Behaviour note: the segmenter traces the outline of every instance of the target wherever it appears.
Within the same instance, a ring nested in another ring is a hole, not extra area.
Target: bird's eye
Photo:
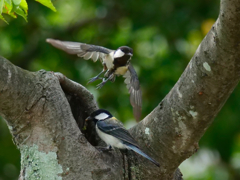
[[[124,48],[122,48],[121,51],[125,53],[128,53],[129,52],[128,49]]]

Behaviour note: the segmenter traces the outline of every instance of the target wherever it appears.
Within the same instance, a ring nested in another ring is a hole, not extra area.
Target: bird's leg
[[[99,77],[105,70],[104,68],[98,75],[90,79],[90,80],[87,84],[91,83],[98,79],[103,79]]]
[[[111,146],[103,147],[98,146],[98,147],[95,148],[98,149],[98,150],[103,152],[107,152],[112,150],[112,147]]]
[[[107,79],[103,78],[102,83],[98,84],[96,89],[99,89],[103,87],[103,84],[104,86],[107,81],[112,79],[112,77],[113,79],[115,75],[113,74],[111,74]]]

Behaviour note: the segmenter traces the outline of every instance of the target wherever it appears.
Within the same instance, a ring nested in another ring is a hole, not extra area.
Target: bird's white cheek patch
[[[114,53],[114,58],[118,58],[124,56],[126,54],[119,49]]]
[[[95,119],[101,120],[105,119],[109,116],[105,113],[102,113],[94,117],[97,118]]]

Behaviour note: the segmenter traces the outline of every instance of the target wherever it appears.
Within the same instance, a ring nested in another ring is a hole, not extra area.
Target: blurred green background
[[[87,85],[88,80],[100,72],[102,68],[99,62],[85,61],[54,48],[45,42],[45,38],[54,38],[71,41],[76,41],[99,45],[114,49],[122,45],[128,45],[134,49],[134,54],[132,62],[138,74],[143,92],[143,113],[142,118],[152,111],[170,90],[178,79],[190,60],[196,49],[218,16],[220,0],[200,0],[196,1],[188,0],[148,0],[140,0],[136,1],[128,0],[115,1],[103,0],[69,0],[61,1],[57,0],[52,2],[58,11],[55,13],[34,1],[29,1],[29,15],[27,24],[21,17],[14,19],[5,16],[10,25],[0,21],[0,55],[8,59],[14,64],[31,71],[37,71],[41,69],[63,73],[69,78],[84,85],[95,95],[100,107],[109,110],[129,127],[134,124],[132,109],[129,102],[129,96],[122,77],[118,77],[113,85],[109,82],[100,90],[95,90],[96,82]],[[200,142],[200,151],[181,165],[181,169],[186,180],[234,180],[240,179],[240,113],[238,109],[240,105],[240,88],[237,87],[217,117]],[[20,167],[20,154],[12,142],[11,137],[4,121],[0,117],[0,180],[16,180],[18,176]]]

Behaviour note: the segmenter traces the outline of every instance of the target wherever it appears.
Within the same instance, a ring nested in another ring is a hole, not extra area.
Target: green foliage
[[[19,174],[20,158],[20,153],[19,151],[13,143],[12,138],[7,127],[5,122],[0,118],[0,180],[12,180],[17,178]]]
[[[22,17],[27,21],[28,11],[28,5],[26,1],[27,0],[0,0],[0,19],[7,23],[8,23],[5,19],[2,14],[7,14],[14,18],[17,18],[17,14],[18,15]],[[56,10],[51,1],[52,0],[35,0],[38,2],[49,8],[55,12],[56,12]]]
[[[36,1],[51,9],[52,11],[56,12],[56,10],[51,1],[52,0],[34,0]]]

